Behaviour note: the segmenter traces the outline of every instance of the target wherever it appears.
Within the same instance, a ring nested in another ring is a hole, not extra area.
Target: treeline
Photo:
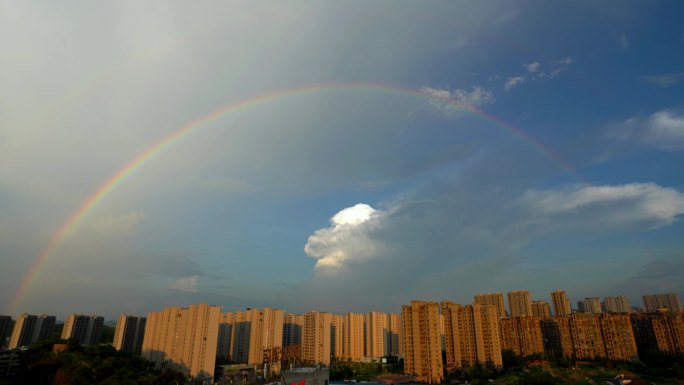
[[[379,363],[369,363],[351,362],[340,360],[335,361],[331,364],[329,373],[331,381],[356,380],[354,381],[371,381],[377,376],[390,373],[399,374],[403,374],[403,359],[398,359],[395,357],[390,357],[390,363],[385,364]]]
[[[7,383],[13,385],[162,385],[171,385],[184,384],[186,380],[182,373],[168,369],[162,370],[155,369],[152,363],[134,354],[117,351],[110,345],[82,346],[73,341],[54,340],[42,341],[32,345],[27,350],[20,353],[20,367],[16,375],[9,378]],[[66,346],[58,345],[65,350],[58,352],[53,351],[54,344],[66,344]]]
[[[649,350],[640,355],[640,359],[635,361],[611,361],[605,358],[574,360],[563,358],[549,359],[541,354],[537,354],[525,357],[520,357],[510,350],[504,350],[502,354],[503,358],[503,369],[499,372],[490,370],[479,364],[460,372],[451,373],[446,376],[446,383],[465,381],[473,385],[491,384],[493,379],[493,384],[518,385],[561,385],[603,383],[619,374],[633,374],[650,382],[663,383],[681,382],[675,380],[684,380],[684,356],[680,355],[665,354],[656,350]]]

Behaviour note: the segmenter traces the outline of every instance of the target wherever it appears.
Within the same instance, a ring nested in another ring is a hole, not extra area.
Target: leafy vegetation
[[[330,380],[333,381],[347,380],[366,381],[370,381],[374,378],[382,374],[395,373],[403,373],[403,360],[395,360],[395,362],[390,364],[374,363],[365,363],[341,361],[335,362],[330,368]]]
[[[102,329],[101,340],[100,340],[102,344],[113,343],[114,336],[115,332],[115,327],[110,326],[106,325],[103,325]]]
[[[665,384],[684,384],[684,357],[669,355],[657,352],[642,354],[640,361],[630,362],[612,362],[605,359],[574,361],[562,358],[558,358],[550,361],[541,361],[541,356],[532,356],[523,358],[508,350],[502,353],[504,369],[499,373],[478,365],[461,373],[452,373],[447,378],[447,383],[460,383],[464,381],[474,385],[482,384],[509,385],[551,385],[578,384],[582,385],[597,384],[604,384],[610,379],[620,374],[624,374],[632,378],[639,378],[650,383]]]
[[[107,345],[92,346],[84,347],[75,342],[68,342],[68,350],[58,353],[53,352],[53,345],[65,341],[57,340],[37,342],[20,355],[21,368],[18,375],[10,380],[10,384],[22,385],[26,384],[39,385],[168,385],[184,384],[185,379],[182,373],[170,370],[156,370],[152,363],[136,355],[124,352],[120,352]]]

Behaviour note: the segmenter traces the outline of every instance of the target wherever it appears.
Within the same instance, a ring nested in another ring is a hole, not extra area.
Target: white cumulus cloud
[[[451,295],[454,280],[474,290],[486,290],[493,280],[508,279],[511,270],[525,265],[530,246],[549,239],[561,239],[580,244],[588,239],[655,230],[673,224],[684,212],[684,194],[674,189],[650,183],[588,186],[580,185],[543,189],[500,189],[489,184],[479,185],[476,179],[466,178],[452,184],[443,180],[401,196],[387,208],[380,211],[361,205],[345,209],[331,219],[331,226],[317,230],[309,239],[304,251],[316,260],[314,276],[309,284],[302,287],[301,292],[316,298],[320,306],[324,306],[333,298],[342,302],[354,297],[354,303],[393,300],[430,293],[435,296]],[[484,283],[481,278],[485,271],[489,280]],[[519,278],[523,280],[529,277],[522,274]],[[602,260],[599,251],[596,260]]]
[[[461,111],[450,104],[455,103],[468,106],[479,107],[486,104],[493,104],[496,100],[494,96],[489,90],[479,86],[473,86],[471,90],[463,89],[456,89],[452,91],[448,89],[434,88],[426,86],[420,89],[420,92],[434,99],[430,101],[430,106],[447,117],[453,117],[459,115]]]
[[[678,114],[672,111],[665,110],[654,113],[647,118],[639,117],[630,118],[614,127],[609,131],[609,136],[617,138],[618,140],[636,142],[653,147],[666,150],[676,150],[684,148],[684,116]]]
[[[531,62],[533,63],[525,64],[523,65],[529,73],[533,73],[538,72],[541,66],[542,65],[538,62]]]
[[[183,292],[192,293],[196,292],[197,285],[199,277],[198,275],[191,275],[193,276],[181,277],[179,278],[173,283],[168,287]]]
[[[427,95],[435,98],[444,99],[455,102],[468,105],[477,106],[494,103],[496,99],[491,92],[480,86],[473,86],[470,91],[463,89],[457,89],[453,91],[446,89],[441,89],[429,87],[421,87],[421,92]]]
[[[507,91],[518,85],[523,83],[525,81],[525,77],[523,76],[513,76],[515,77],[510,77],[505,81],[504,86]]]
[[[670,188],[662,187],[652,183],[633,183],[624,185],[610,186],[595,186],[577,187],[563,190],[529,191],[522,197],[523,205],[529,208],[529,221],[548,224],[553,229],[564,229],[569,227],[579,230],[602,232],[611,232],[623,229],[650,230],[665,226],[674,222],[677,216],[684,213],[684,194]]]
[[[549,74],[549,79],[553,79],[554,78],[561,73],[565,71],[569,68],[570,65],[574,63],[574,59],[570,57],[566,57],[564,58],[554,62],[552,62],[553,69],[552,70]]]
[[[504,83],[505,90],[508,91],[515,87],[527,82],[531,83],[541,81],[548,81],[553,79],[561,73],[567,70],[571,64],[573,64],[575,60],[570,57],[565,57],[559,60],[554,60],[547,63],[548,70],[544,71],[540,71],[542,66],[540,62],[536,61],[529,63],[522,63],[527,73],[523,75],[519,74],[507,77]]]
[[[317,272],[328,273],[334,273],[344,269],[349,262],[364,260],[378,256],[383,249],[382,243],[372,239],[371,233],[380,227],[380,221],[384,213],[366,204],[358,204],[354,206],[343,209],[330,219],[331,226],[317,230],[309,237],[304,249],[307,254],[316,260],[315,268]]]

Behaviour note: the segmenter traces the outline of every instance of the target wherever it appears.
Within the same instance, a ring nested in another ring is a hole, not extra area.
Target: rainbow
[[[518,128],[500,119],[473,106],[464,104],[442,97],[427,94],[419,90],[391,85],[363,83],[326,83],[276,90],[220,107],[174,131],[136,156],[95,190],[59,228],[31,265],[27,273],[22,279],[10,301],[7,314],[14,310],[24,297],[30,285],[35,279],[46,261],[84,218],[108,195],[147,162],[165,149],[192,133],[230,114],[287,97],[323,92],[346,90],[381,92],[406,95],[439,102],[481,117],[523,139],[572,175],[584,182],[573,167],[542,143]]]

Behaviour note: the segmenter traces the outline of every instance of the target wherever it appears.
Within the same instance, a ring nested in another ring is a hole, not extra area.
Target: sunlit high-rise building
[[[280,369],[279,361],[278,357],[282,348],[282,336],[284,321],[284,311],[279,309],[273,309],[266,307],[262,309],[251,309],[251,323],[252,321],[250,340],[249,364],[263,364],[265,360],[269,360],[269,371],[279,373]]]
[[[643,298],[644,305],[646,312],[655,312],[659,309],[666,309],[671,312],[682,312],[683,310],[679,297],[677,293],[669,293],[665,294],[644,295]]]
[[[500,369],[502,365],[501,346],[498,313],[494,305],[482,305],[477,303],[464,306],[447,301],[443,301],[441,305],[444,317],[445,335],[446,364],[448,370],[467,368],[479,364],[492,369]]]
[[[591,314],[576,313],[568,316],[559,316],[548,319],[542,320],[542,329],[545,339],[548,344],[548,350],[558,356],[569,358],[587,358],[592,359],[598,357],[606,357],[606,353],[599,321],[598,316]]]
[[[135,353],[141,353],[146,321],[146,317],[132,316],[124,314],[119,316],[116,326],[113,343],[114,348],[121,351],[125,351]]]
[[[71,314],[66,318],[61,336],[62,339],[70,340],[74,340],[78,342],[82,345],[98,345],[100,342],[104,320],[103,316],[91,315]]]
[[[344,333],[344,321],[345,317],[337,314],[332,314],[331,333],[331,353],[332,357],[339,359],[343,358],[344,352],[344,343],[343,339]]]
[[[631,313],[631,307],[629,301],[626,296],[622,296],[608,297],[604,298],[604,300],[601,305],[603,311],[609,313]]]
[[[165,366],[196,378],[213,378],[216,359],[216,348],[218,337],[218,325],[221,312],[221,306],[210,306],[206,304],[194,304],[184,308],[175,306],[169,307],[157,312],[151,312],[147,314],[147,322],[145,326],[145,337],[143,341],[142,356],[155,363],[157,367]]]
[[[588,297],[583,300],[578,301],[578,308],[579,312],[583,313],[594,314],[598,314],[602,313],[601,305],[599,297]]]
[[[54,316],[44,315],[37,316],[35,315],[21,314],[14,323],[13,329],[9,339],[8,348],[11,349],[30,345],[40,340],[51,336],[55,323],[56,319]]]
[[[282,359],[288,363],[301,362],[302,360],[302,336],[304,324],[304,315],[294,314],[286,314],[284,318],[283,333],[283,348]]]
[[[573,349],[575,357],[586,358],[606,357],[605,350],[598,317],[588,314],[572,314],[570,321],[570,331],[573,343]]]
[[[232,312],[220,313],[219,324],[219,328],[217,344],[217,357],[225,358],[226,359],[230,359],[231,345],[232,347],[233,330],[235,322],[235,313]]]
[[[528,290],[517,290],[508,292],[508,299],[509,303],[510,315],[512,317],[529,316],[533,315],[531,298]]]
[[[606,353],[606,357],[610,360],[629,361],[634,360],[638,358],[637,347],[629,315],[625,314],[601,314],[598,317]]]
[[[247,364],[249,359],[250,350],[251,322],[250,314],[246,311],[236,311],[232,317],[233,319],[232,336],[230,340],[231,345],[229,351],[229,359],[236,363]]]
[[[490,305],[494,306],[497,312],[498,317],[502,318],[507,316],[505,308],[504,297],[502,292],[498,292],[496,293],[492,293],[478,294],[474,296],[474,303],[485,305]]]
[[[296,345],[301,345],[302,341],[301,342],[302,331],[304,324],[304,316],[295,314],[286,314],[284,318],[283,335],[283,346],[286,347]]]
[[[401,314],[392,313],[388,314],[389,324],[389,355],[396,357],[403,357],[403,324],[401,318]]]
[[[155,363],[157,367],[165,366],[182,372],[186,375],[197,378],[208,379],[213,378],[216,358],[218,333],[221,307],[204,304],[193,304],[186,308],[176,307],[169,307],[157,312],[148,312],[142,351],[142,356]]]
[[[570,302],[565,291],[558,289],[560,290],[553,291],[551,294],[554,310],[554,316],[566,316],[572,314],[572,310],[571,307]]]
[[[464,365],[463,355],[463,351],[471,347],[464,347],[464,342],[462,342],[462,332],[465,328],[461,327],[460,310],[462,305],[445,300],[440,303],[440,308],[445,336],[445,359],[444,366],[448,372],[462,369]]]
[[[361,362],[364,358],[364,326],[365,314],[349,313],[345,315],[343,339],[343,358],[355,362]]]
[[[550,308],[549,304],[545,301],[533,301],[532,304],[532,312],[534,317],[544,318],[549,317],[550,317]]]
[[[320,364],[329,365],[331,361],[331,342],[332,314],[323,312],[311,311],[304,314],[304,325],[302,335],[302,359],[309,364]]]
[[[378,312],[370,312],[366,314],[365,321],[365,358],[372,360],[377,360],[389,354],[385,351],[385,334],[388,329],[388,321],[386,313]]]
[[[230,337],[221,333],[221,344],[231,343],[227,350],[229,358],[232,362],[254,365],[268,364],[267,370],[276,373],[280,372],[280,357],[282,350],[284,323],[284,311],[267,307],[261,309],[249,308],[244,311],[222,314],[219,329],[227,333],[229,328],[232,333]]]
[[[440,320],[439,304],[435,302],[412,301],[410,305],[402,305],[402,315],[404,338],[404,373],[415,375],[419,381],[430,383],[441,383],[444,377],[440,336]]]
[[[540,321],[549,317],[521,317],[505,318],[500,320],[501,350],[509,349],[521,357],[525,357],[533,354],[544,353],[544,343]]]
[[[669,314],[660,314],[657,316],[652,317],[652,324],[657,347],[660,351],[673,354],[684,355],[684,313],[680,312]]]
[[[679,355],[684,355],[684,312],[671,313],[669,312],[661,312],[657,313],[633,313],[629,315],[637,345],[660,351],[664,353]]]

